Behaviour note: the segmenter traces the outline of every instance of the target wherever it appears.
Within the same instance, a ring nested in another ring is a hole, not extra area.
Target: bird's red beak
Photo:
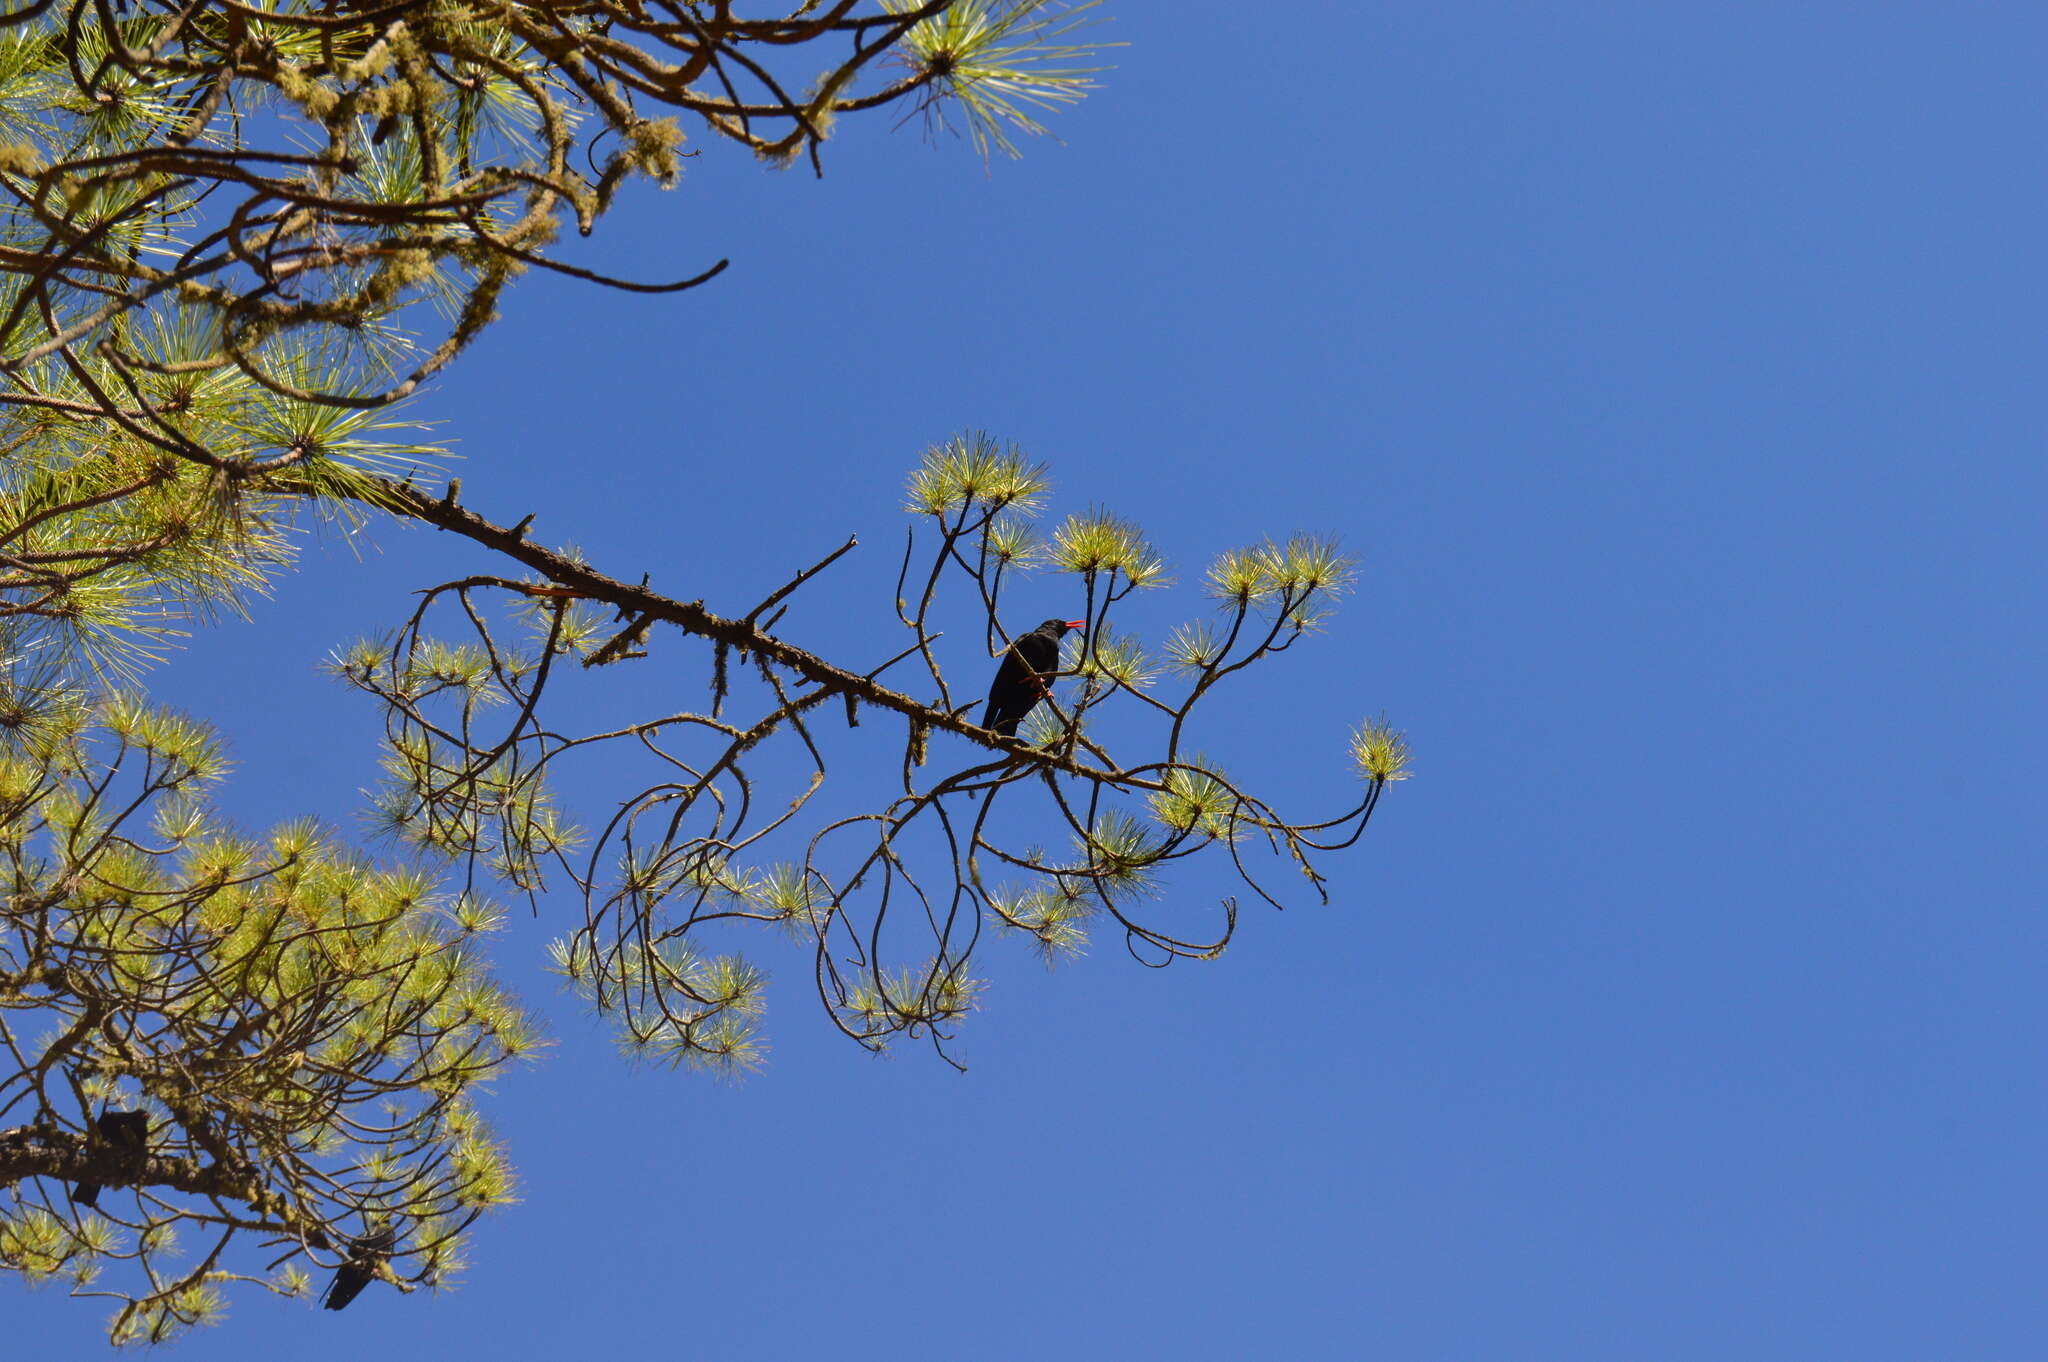
[[[1073,621],[1066,621],[1065,626],[1069,629],[1080,629],[1085,628],[1087,622],[1084,620],[1077,620]]]

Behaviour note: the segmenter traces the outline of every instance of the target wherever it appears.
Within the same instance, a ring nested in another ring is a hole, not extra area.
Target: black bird
[[[1020,723],[1039,702],[1050,695],[1049,676],[1057,671],[1060,643],[1066,631],[1084,627],[1086,622],[1048,619],[1032,631],[1016,638],[1004,655],[992,683],[981,726],[1007,737],[1015,737]]]
[[[352,1242],[350,1256],[338,1266],[335,1276],[322,1297],[322,1304],[326,1309],[338,1311],[345,1308],[376,1277],[376,1268],[396,1242],[398,1233],[396,1225],[388,1225]]]
[[[125,1166],[137,1164],[146,1156],[149,1121],[147,1114],[139,1111],[103,1111],[94,1123],[98,1134],[120,1157]],[[73,1201],[80,1206],[94,1207],[103,1184],[95,1182],[80,1182],[74,1192]]]

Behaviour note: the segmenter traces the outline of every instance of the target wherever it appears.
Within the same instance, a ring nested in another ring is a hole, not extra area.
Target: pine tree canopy
[[[870,113],[960,130],[984,158],[1011,154],[1106,67],[1094,5],[1050,0],[808,0],[750,17],[722,0],[196,0],[37,0],[0,19],[0,855],[0,1267],[112,1301],[114,1339],[158,1341],[219,1317],[235,1291],[312,1294],[337,1269],[408,1292],[449,1279],[474,1219],[511,1198],[510,1168],[481,1111],[484,1082],[536,1047],[536,1027],[490,973],[495,951],[538,949],[638,1056],[731,1071],[759,1061],[765,971],[739,950],[754,925],[806,960],[828,1023],[869,1049],[907,1038],[945,1049],[977,999],[976,945],[996,927],[1056,959],[1105,930],[1148,966],[1220,954],[1238,925],[1237,899],[1205,891],[1219,877],[1263,902],[1323,893],[1322,854],[1350,846],[1409,760],[1403,736],[1378,718],[1356,729],[1354,807],[1310,818],[1237,781],[1196,746],[1221,683],[1322,629],[1355,568],[1331,541],[1297,535],[1228,550],[1178,588],[1138,524],[1098,509],[1048,519],[1049,473],[1017,448],[979,431],[945,437],[907,460],[910,534],[894,601],[836,603],[873,614],[870,654],[827,657],[780,629],[784,614],[853,543],[811,555],[761,600],[686,599],[651,590],[629,544],[596,558],[540,544],[480,450],[467,500],[420,423],[423,390],[493,323],[506,290],[531,269],[641,293],[685,293],[717,278],[724,260],[671,260],[663,277],[612,276],[567,259],[633,179],[676,185],[695,138],[799,169],[821,167],[835,119]],[[497,571],[424,586],[409,617],[333,653],[338,704],[373,703],[385,722],[374,817],[389,843],[366,850],[308,820],[245,831],[216,813],[223,747],[209,726],[152,702],[147,681],[178,641],[289,570],[299,528],[316,520],[431,524],[491,554]],[[1003,596],[1025,573],[1062,575],[1079,620],[1014,739],[977,723],[997,661],[1031,625]],[[589,722],[576,698],[629,667],[666,669],[679,707],[622,724]],[[1121,609],[1134,595],[1181,589],[1191,622],[1148,644]],[[979,638],[974,675],[950,674],[933,643],[946,630]],[[556,777],[572,767],[611,791],[599,806],[572,810]],[[1168,892],[1203,900],[1209,927],[1159,926]],[[503,929],[510,904],[535,908],[543,939]]]

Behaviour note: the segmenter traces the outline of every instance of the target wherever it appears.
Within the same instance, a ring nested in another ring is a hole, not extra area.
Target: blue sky
[[[1214,743],[1306,808],[1344,797],[1343,732],[1382,709],[1413,736],[1417,770],[1332,872],[1333,904],[1251,910],[1221,962],[1141,971],[1109,940],[1059,972],[1000,951],[958,1074],[915,1046],[876,1061],[829,1031],[794,958],[779,962],[768,1069],[738,1086],[628,1067],[534,968],[554,922],[514,922],[503,966],[549,1016],[554,1047],[501,1085],[492,1113],[523,1175],[523,1201],[480,1227],[463,1285],[434,1297],[374,1287],[342,1316],[249,1297],[180,1352],[213,1359],[673,1357],[691,1359],[1369,1358],[1408,1362],[2036,1359],[2048,1328],[2043,1296],[2042,886],[2042,543],[2043,17],[2023,4],[1196,6],[1116,0],[1117,71],[1048,141],[985,176],[965,146],[849,121],[819,182],[708,145],[676,193],[639,195],[575,259],[656,278],[734,259],[714,286],[662,300],[526,279],[497,327],[418,410],[458,445],[470,501],[679,596],[733,612],[853,531],[866,547],[814,590],[790,632],[844,650],[888,607],[904,474],[926,442],[985,426],[1051,462],[1061,510],[1099,503],[1140,520],[1186,581],[1219,549],[1294,528],[1340,533],[1365,572],[1327,636],[1246,684]],[[350,826],[375,717],[314,673],[329,646],[397,619],[411,589],[475,564],[436,535],[385,529],[360,563],[329,536],[253,620],[206,635],[156,678],[164,696],[227,727],[240,763],[229,808],[251,824],[311,810]],[[103,1347],[99,1307],[10,1291],[6,1330],[29,1357],[90,1356]],[[1050,578],[1017,597],[1024,625],[1067,608]],[[1179,884],[1190,905],[1230,891],[1215,869]],[[623,684],[660,691],[659,658]]]

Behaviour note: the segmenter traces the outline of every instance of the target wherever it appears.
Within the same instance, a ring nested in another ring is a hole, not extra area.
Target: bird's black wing
[[[1036,692],[1031,683],[1031,669],[1020,651],[1021,639],[1004,654],[991,686],[981,726],[1014,737],[1016,726],[1036,701]]]
[[[1057,670],[1060,640],[1043,632],[1033,631],[1019,636],[1005,653],[992,683],[981,726],[1014,738],[1019,724],[1048,692],[1045,676]]]
[[[1034,679],[1057,670],[1059,650],[1059,640],[1037,631],[1020,637],[1013,646],[1013,650],[1030,670]]]

